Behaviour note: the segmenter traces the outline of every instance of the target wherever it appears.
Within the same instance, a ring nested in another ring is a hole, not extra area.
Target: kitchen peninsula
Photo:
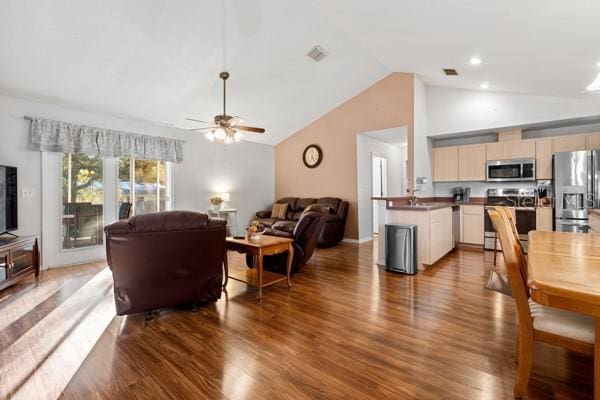
[[[455,203],[449,198],[444,197],[421,199],[414,205],[409,205],[407,197],[373,197],[378,203],[379,230],[377,263],[385,266],[385,250],[386,246],[385,229],[385,224],[417,224],[417,245],[418,267],[422,270],[438,261],[454,248],[457,241],[479,246],[483,245],[484,198],[473,198],[467,203]]]

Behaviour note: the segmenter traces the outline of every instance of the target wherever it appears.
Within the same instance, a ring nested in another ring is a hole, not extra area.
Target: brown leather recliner
[[[215,301],[221,297],[223,274],[223,263],[225,251],[226,221],[210,218],[205,214],[187,211],[170,211],[136,216],[126,220],[116,222],[105,227],[107,260],[112,271],[114,282],[114,292],[117,314],[121,315],[154,310],[161,308],[183,304],[210,301]]]
[[[281,227],[285,224],[287,231],[291,231],[306,208],[313,204],[319,204],[328,207],[328,215],[323,230],[319,236],[318,247],[330,247],[340,242],[343,238],[349,203],[338,198],[332,197],[325,197],[317,199],[311,198],[284,197],[274,202],[277,204],[288,204],[288,210],[285,219],[276,219],[271,217],[271,210],[257,211],[256,216],[260,223],[266,226],[271,227],[277,224]]]
[[[280,222],[275,223],[271,228],[266,228],[265,235],[285,237],[294,239],[294,256],[292,262],[292,272],[299,272],[301,269],[312,256],[317,245],[320,233],[323,229],[329,211],[327,207],[317,204],[313,204],[305,209],[297,223],[293,226]],[[283,253],[270,256],[265,256],[263,262],[264,269],[285,273],[287,266],[287,253]],[[246,258],[248,267],[253,267],[253,257],[247,256]]]
[[[319,237],[318,243],[319,247],[330,247],[338,243],[343,240],[344,236],[345,225],[347,217],[349,203],[338,198],[327,197],[317,199],[317,204],[328,207],[329,212],[325,220],[324,226]]]

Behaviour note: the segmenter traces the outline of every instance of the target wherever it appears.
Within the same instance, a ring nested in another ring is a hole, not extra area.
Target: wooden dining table
[[[532,299],[538,303],[543,305],[562,309],[595,317],[595,343],[600,343],[600,235],[560,232],[530,231],[529,235],[528,252],[528,284]],[[594,399],[600,400],[600,346],[594,346]]]

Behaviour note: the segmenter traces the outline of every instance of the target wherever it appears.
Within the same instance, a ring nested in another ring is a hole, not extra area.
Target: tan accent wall
[[[405,73],[392,73],[386,77],[297,132],[275,147],[275,188],[276,198],[287,196],[308,197],[322,197],[329,196],[341,198],[350,202],[348,220],[346,225],[345,238],[358,239],[357,190],[357,160],[356,137],[359,133],[402,126],[406,126],[408,134],[408,164],[407,179],[411,185],[413,181],[413,164],[414,90],[414,75]],[[306,146],[313,143],[318,144],[323,149],[323,162],[317,167],[311,170],[303,164],[302,154]]]

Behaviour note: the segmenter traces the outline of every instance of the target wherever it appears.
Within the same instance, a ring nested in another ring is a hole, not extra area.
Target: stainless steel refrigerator
[[[554,154],[553,163],[553,175],[555,202],[555,230],[566,232],[580,232],[585,233],[589,232],[588,215],[588,209],[600,208],[598,204],[600,185],[600,150],[591,150],[589,151],[563,152]]]

